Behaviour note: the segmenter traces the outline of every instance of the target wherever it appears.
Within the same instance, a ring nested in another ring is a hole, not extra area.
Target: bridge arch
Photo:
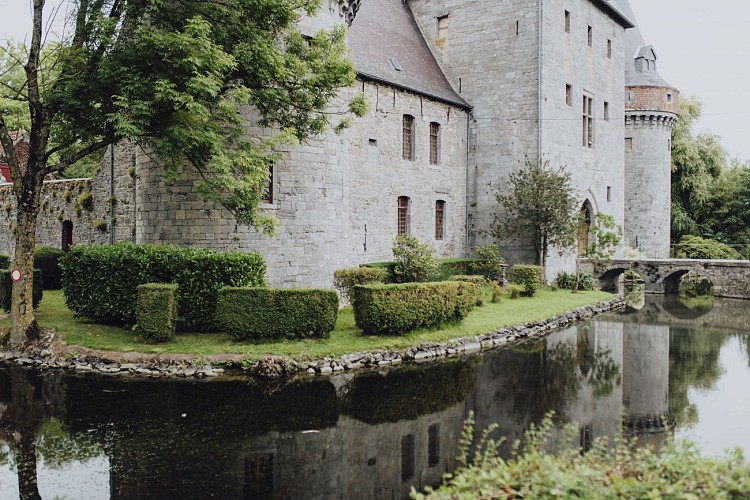
[[[615,293],[618,291],[618,286],[619,278],[631,267],[625,267],[617,266],[607,270],[599,276],[599,287],[604,291]]]

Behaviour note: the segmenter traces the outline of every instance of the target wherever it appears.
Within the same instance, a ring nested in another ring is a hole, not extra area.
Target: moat
[[[588,447],[598,437],[612,436],[621,425],[641,443],[658,446],[674,436],[689,437],[712,456],[737,445],[750,452],[750,407],[742,396],[750,384],[750,309],[747,302],[720,298],[709,304],[686,304],[671,296],[648,296],[641,309],[609,314],[557,332],[544,339],[475,357],[385,371],[262,383],[247,379],[169,382],[32,371],[12,366],[0,367],[0,499],[31,498],[36,487],[42,498],[404,498],[411,488],[435,484],[454,467],[463,423],[473,411],[479,431],[494,422],[500,425],[495,435],[515,442],[531,423],[537,423],[552,410],[557,429],[573,421],[579,430],[575,446]]]

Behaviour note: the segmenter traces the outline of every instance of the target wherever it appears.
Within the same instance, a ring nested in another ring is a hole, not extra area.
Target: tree
[[[306,40],[294,27],[302,15],[314,15],[319,5],[319,0],[182,0],[171,2],[136,0],[79,0],[71,3],[69,38],[44,47],[45,0],[34,0],[31,40],[22,57],[11,55],[12,68],[0,68],[4,74],[20,66],[24,74],[20,82],[1,80],[3,100],[24,103],[28,110],[30,147],[28,159],[17,154],[11,135],[13,114],[0,107],[0,139],[11,170],[17,207],[14,264],[24,277],[13,286],[9,343],[15,349],[36,337],[38,330],[31,305],[33,253],[42,182],[46,174],[63,172],[80,159],[102,152],[109,145],[130,138],[160,160],[166,176],[174,176],[188,163],[203,177],[196,188],[209,199],[225,206],[241,222],[272,234],[275,221],[257,210],[270,162],[281,144],[305,139],[327,129],[332,113],[365,112],[362,96],[336,110],[329,104],[340,88],[351,84],[356,74],[346,54],[344,27],[318,33],[312,41]],[[254,108],[258,125],[278,132],[260,137],[251,134],[244,116]]]
[[[726,153],[720,142],[719,137],[711,134],[700,134],[694,138],[692,128],[701,113],[701,104],[695,97],[681,99],[679,105],[680,118],[672,131],[672,239],[677,242],[683,234],[698,234],[700,221],[708,212],[710,206],[712,185],[726,167]]]
[[[495,213],[491,228],[491,234],[499,240],[523,237],[530,237],[535,249],[537,257],[536,264],[545,265],[549,247],[554,246],[560,249],[569,249],[575,244],[577,232],[577,221],[576,217],[578,202],[574,195],[570,173],[562,166],[556,169],[551,167],[548,160],[533,161],[526,157],[521,169],[510,174],[506,189],[497,193],[496,198],[499,204],[505,208],[505,214]]]
[[[609,262],[613,256],[622,239],[623,233],[622,227],[616,223],[613,216],[599,212],[596,214],[595,223],[591,228],[592,236],[590,242],[585,248],[578,252],[576,260],[576,281],[571,293],[577,293],[579,286],[581,273],[580,258],[589,258],[595,266]]]

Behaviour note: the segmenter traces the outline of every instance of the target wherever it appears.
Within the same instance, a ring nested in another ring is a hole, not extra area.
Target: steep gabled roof
[[[620,25],[627,29],[632,28],[636,25],[634,16],[632,14],[632,10],[629,5],[627,0],[592,0],[592,2],[613,18]]]
[[[401,0],[367,0],[362,2],[349,31],[349,45],[358,74],[364,78],[378,81],[466,108],[470,107],[452,88],[425,41],[410,9],[407,3]]]
[[[637,60],[642,58],[656,62],[656,53],[653,46],[646,44],[639,28],[637,27],[625,31],[625,85],[632,87],[663,87],[674,88],[659,75],[655,69],[651,70],[644,70],[642,65],[639,67]],[[612,0],[619,2],[622,9],[626,11],[630,18],[635,22],[635,17],[629,4],[628,0]]]

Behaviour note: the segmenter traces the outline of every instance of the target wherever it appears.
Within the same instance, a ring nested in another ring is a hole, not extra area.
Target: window
[[[633,149],[633,138],[625,138],[625,150],[628,151],[632,151]]]
[[[428,467],[434,467],[438,465],[440,461],[440,424],[433,424],[428,427]]]
[[[430,122],[430,136],[429,140],[430,154],[430,165],[438,165],[440,157],[440,124],[435,122]]]
[[[401,437],[401,473],[402,481],[406,481],[412,478],[415,472],[415,442],[413,433]]]
[[[607,202],[611,202],[611,186],[607,186],[606,191],[606,198]]]
[[[568,84],[566,84],[565,92],[566,104],[570,106],[574,105],[573,104],[573,94],[572,85]]]
[[[397,214],[397,235],[405,235],[409,234],[409,212],[410,198],[405,196],[398,197]]]
[[[668,103],[672,103],[673,101],[673,97],[672,93],[667,93],[666,96],[666,102]]]
[[[628,102],[634,102],[635,100],[635,93],[631,91],[626,91],[625,97],[625,101]]]
[[[588,46],[591,47],[593,46],[593,28],[590,26],[589,25],[587,29],[588,35]]]
[[[446,39],[448,34],[448,15],[442,16],[437,18],[437,31],[438,29],[437,37],[438,41]]]
[[[606,100],[603,104],[603,117],[605,121],[609,121],[609,104]]]
[[[62,235],[61,248],[63,252],[68,252],[71,246],[74,244],[73,239],[73,225],[72,221],[67,220],[62,222]]]
[[[612,41],[608,39],[607,42],[607,58],[610,59],[612,58]]]
[[[565,10],[564,15],[564,25],[565,33],[570,33],[570,31],[571,15],[569,11]]]
[[[274,185],[275,180],[274,177],[274,165],[272,162],[268,167],[268,176],[265,181],[263,185],[261,197],[261,202],[263,203],[270,204],[274,203],[274,198],[275,194]]]
[[[584,94],[583,99],[583,105],[582,114],[583,146],[589,148],[593,148],[593,98]]]
[[[437,200],[435,204],[435,240],[443,240],[445,233],[445,208],[446,202],[443,200]]]
[[[413,161],[414,159],[414,117],[410,115],[403,115],[403,129],[402,134],[403,138],[402,143],[402,155],[403,159]]]

